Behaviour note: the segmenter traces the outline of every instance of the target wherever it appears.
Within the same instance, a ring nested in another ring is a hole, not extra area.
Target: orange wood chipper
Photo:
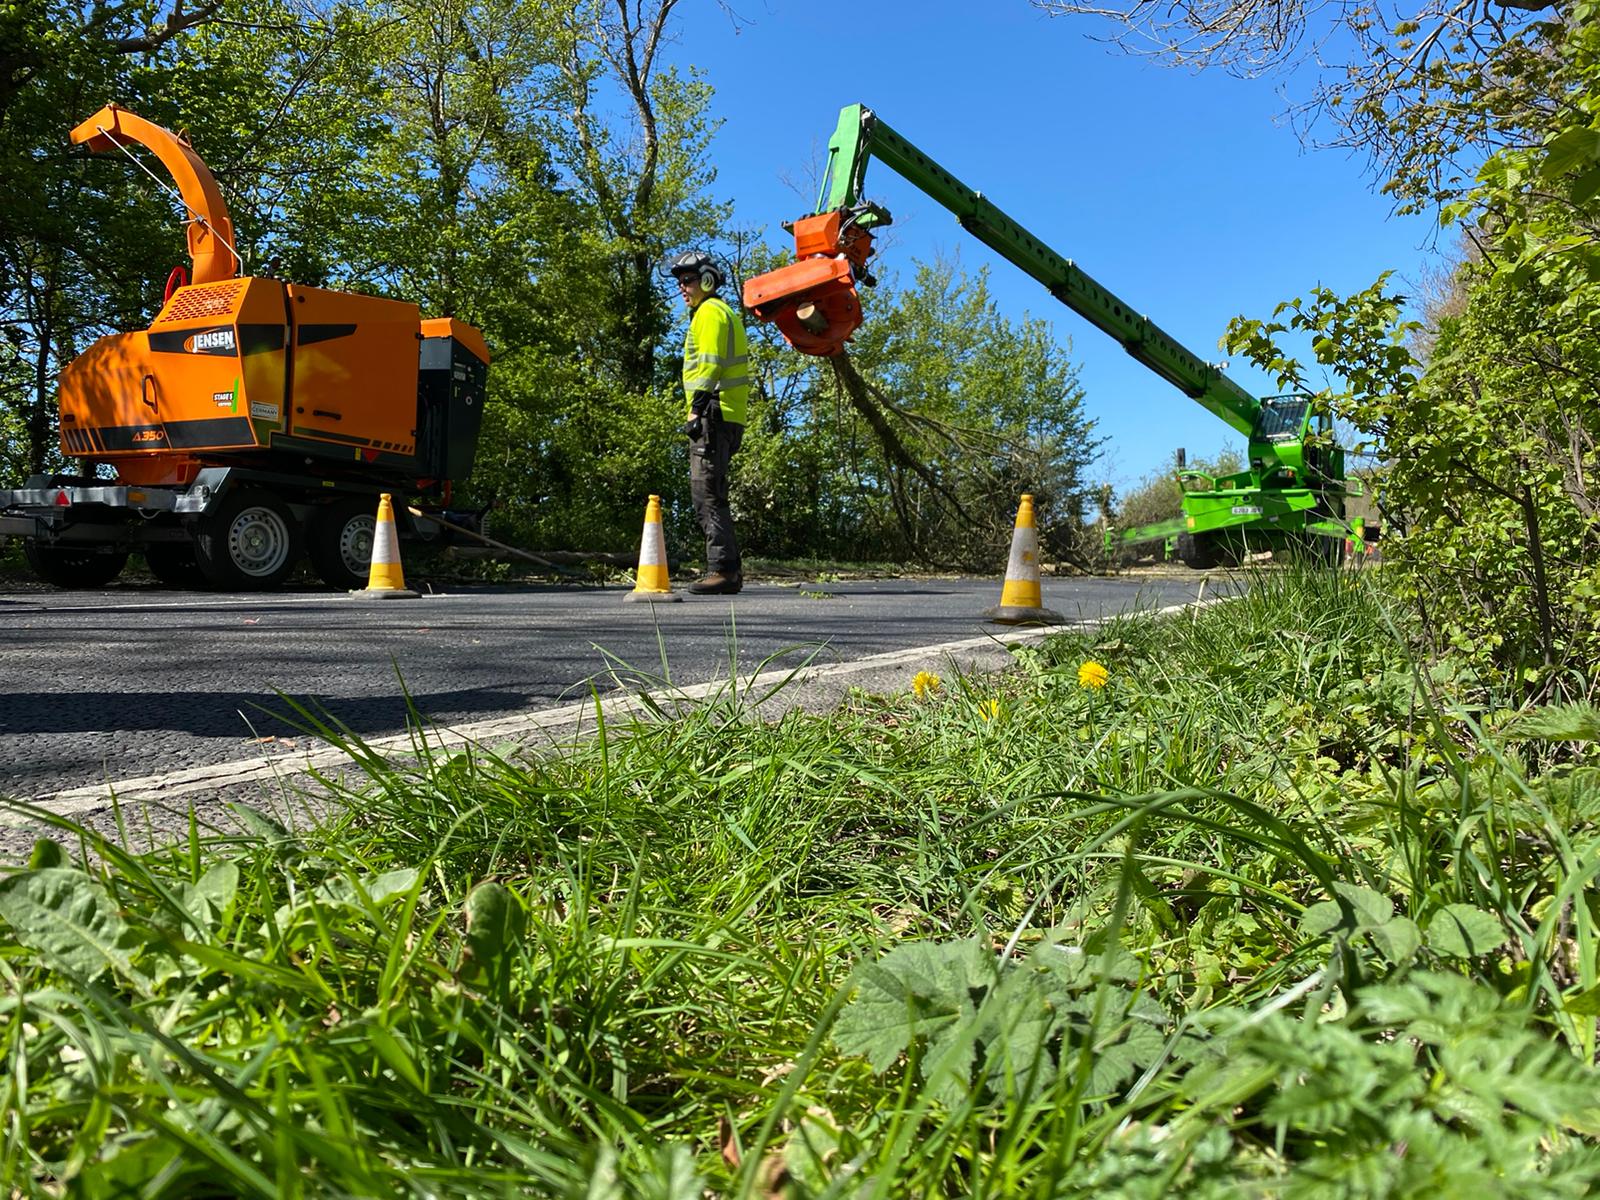
[[[59,587],[98,587],[117,576],[131,552],[141,552],[156,575],[174,584],[257,590],[281,584],[304,552],[327,583],[352,588],[366,582],[379,491],[398,491],[448,504],[452,486],[470,475],[479,435],[489,354],[479,330],[449,317],[423,319],[416,304],[245,275],[225,202],[209,169],[184,138],[110,104],[71,131],[72,141],[99,152],[145,146],[172,176],[185,212],[192,276],[177,268],[168,279],[165,302],[149,329],[103,337],[62,369],[59,391],[61,449],[85,464],[76,475],[34,476],[23,489],[0,493],[0,533],[20,537],[35,573]],[[443,535],[441,524],[404,515],[401,535],[426,539]]]

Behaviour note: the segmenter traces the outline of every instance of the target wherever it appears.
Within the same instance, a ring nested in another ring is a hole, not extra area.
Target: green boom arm
[[[859,203],[869,157],[875,157],[955,214],[963,228],[1044,285],[1054,297],[1118,341],[1137,360],[1248,437],[1253,433],[1262,405],[1218,369],[1191,352],[1065,258],[1061,257],[976,191],[967,187],[860,104],[844,108],[831,141],[817,214],[852,207]]]

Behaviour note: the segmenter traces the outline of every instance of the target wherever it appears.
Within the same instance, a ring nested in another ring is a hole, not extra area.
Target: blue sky
[[[1386,268],[1412,280],[1430,256],[1431,221],[1394,218],[1363,174],[1361,160],[1339,152],[1305,150],[1282,119],[1281,83],[1167,69],[1091,40],[1097,25],[1087,18],[1047,18],[1024,0],[869,0],[829,6],[795,0],[732,0],[738,25],[712,0],[685,3],[670,60],[700,66],[717,91],[716,193],[734,202],[739,225],[763,228],[772,244],[788,241],[778,224],[810,207],[793,190],[831,133],[840,107],[859,102],[1198,354],[1219,361],[1218,339],[1234,314],[1267,317],[1276,303],[1322,284],[1346,293],[1364,287]],[[1037,283],[963,232],[948,212],[877,163],[867,171],[868,194],[892,210],[894,242],[879,263],[909,280],[914,259],[957,255],[968,270],[990,264],[992,292],[1004,313],[1045,317],[1080,368],[1089,411],[1108,440],[1099,475],[1122,487],[1167,464],[1176,446],[1207,457],[1236,436],[1221,422],[1130,359],[1118,344],[1057,303]],[[1271,381],[1234,361],[1228,373],[1258,395],[1272,391]]]

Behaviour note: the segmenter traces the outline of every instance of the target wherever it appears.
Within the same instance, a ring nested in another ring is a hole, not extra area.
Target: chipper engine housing
[[[471,471],[480,425],[489,354],[478,330],[451,318],[423,320],[414,304],[248,277],[176,288],[148,330],[103,337],[63,370],[60,385],[61,442],[65,454],[106,461],[127,484],[187,485],[208,462],[288,455],[317,460],[320,471],[388,479],[409,488],[465,478]]]

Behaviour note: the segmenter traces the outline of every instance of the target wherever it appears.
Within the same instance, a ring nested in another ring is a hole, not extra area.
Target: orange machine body
[[[148,330],[105,336],[65,367],[60,382],[61,442],[64,453],[110,462],[124,483],[186,485],[204,464],[264,451],[289,451],[323,461],[324,471],[346,462],[364,473],[415,479],[443,474],[436,458],[419,454],[419,435],[428,420],[426,359],[432,343],[443,339],[451,344],[434,368],[447,392],[456,387],[458,359],[487,365],[488,351],[478,330],[448,318],[423,321],[415,304],[306,287],[263,278],[241,278],[177,289]]]
[[[112,104],[106,106],[71,130],[71,141],[98,153],[124,148],[131,143],[145,145],[171,174],[187,211],[186,220],[187,241],[193,265],[192,282],[202,284],[235,277],[242,265],[234,247],[234,233],[227,206],[210,171],[186,139]]]
[[[292,461],[325,474],[349,474],[423,487],[466,477],[477,441],[489,352],[478,330],[448,317],[424,321],[416,304],[238,275],[231,220],[214,178],[185,140],[110,105],[74,129],[73,140],[103,151],[136,142],[149,148],[174,177],[185,207],[194,282],[173,291],[148,330],[103,337],[64,368],[60,380],[61,445],[65,454],[111,463],[123,483],[185,485],[205,466],[254,460],[258,466]]]
[[[746,281],[743,291],[743,304],[761,320],[774,322],[792,347],[805,353],[827,357],[840,352],[863,320],[856,282],[872,252],[872,235],[867,229],[847,221],[848,213],[834,210],[795,221],[796,262]]]

